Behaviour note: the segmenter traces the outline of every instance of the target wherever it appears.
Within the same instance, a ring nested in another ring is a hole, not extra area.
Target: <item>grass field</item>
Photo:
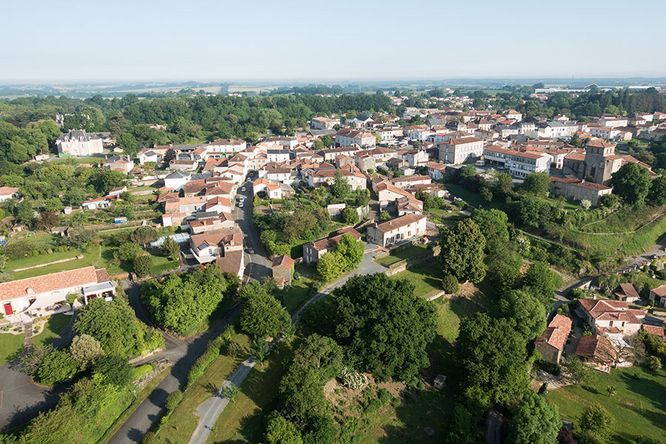
[[[20,350],[23,345],[24,341],[24,334],[16,335],[8,333],[0,333],[0,365],[4,365],[11,356],[19,350]]]
[[[428,253],[428,249],[426,245],[418,244],[410,244],[403,246],[401,246],[391,250],[389,255],[376,259],[376,262],[386,267],[405,259],[409,259],[426,256]]]
[[[594,254],[601,256],[613,256],[622,257],[634,255],[647,250],[654,245],[657,241],[666,231],[666,217],[661,217],[650,223],[640,228],[636,231],[623,234],[610,233],[606,234],[598,234],[605,232],[588,233],[569,231],[565,238],[575,242],[583,248]],[[618,229],[614,222],[612,226],[606,227],[596,226],[597,229]]]
[[[33,343],[43,345],[50,344],[62,336],[61,335],[70,324],[72,320],[72,316],[60,313],[51,316],[46,322],[46,324],[42,332],[38,335],[33,337]]]
[[[279,292],[278,295],[282,297],[283,303],[287,310],[292,314],[296,312],[301,306],[311,295],[311,285],[314,281],[308,277],[302,276],[300,278],[292,281],[292,285]]]
[[[394,275],[394,278],[405,279],[411,282],[415,287],[414,294],[420,297],[428,297],[441,291],[441,267],[438,260],[434,259],[430,261],[423,262],[407,269],[406,271]]]
[[[287,368],[286,362],[291,351],[288,347],[282,346],[274,351],[265,363],[256,366],[251,372],[240,388],[238,393],[220,416],[208,440],[209,443],[231,442],[236,443],[247,443],[262,442],[267,412],[273,410],[280,379]]]
[[[119,264],[114,258],[115,247],[104,245],[92,245],[83,252],[76,250],[72,250],[11,260],[7,262],[7,268],[13,279],[21,279],[70,270],[91,265],[100,268],[106,268],[110,275],[131,271],[131,267],[127,264]],[[152,260],[151,275],[159,275],[178,267],[177,263],[164,256],[151,254]],[[66,258],[73,258],[79,255],[83,257],[74,260],[16,272],[11,270],[50,262]]]
[[[587,389],[582,386],[572,386],[548,392],[548,398],[559,407],[560,413],[562,418],[576,423],[587,406],[595,402],[599,403],[609,411],[614,418],[612,442],[621,443],[633,443],[636,437],[649,437],[660,440],[664,438],[666,431],[666,371],[662,370],[657,374],[650,373],[639,368],[629,368],[627,369],[614,369],[610,375],[593,372],[592,380],[586,385]],[[613,386],[616,390],[616,396],[609,397],[605,389],[609,386]]]
[[[444,225],[451,226],[456,222],[464,218],[456,207],[452,206],[450,209],[431,209],[426,211],[426,213],[428,220],[438,225]]]
[[[198,406],[213,395],[219,388],[224,380],[228,377],[244,357],[235,358],[222,355],[213,362],[199,379],[185,391],[184,396],[181,402],[171,415],[166,425],[162,427],[156,437],[156,442],[165,443],[188,443],[198,423],[196,412]],[[249,337],[240,334],[235,340],[247,351],[249,345]]]

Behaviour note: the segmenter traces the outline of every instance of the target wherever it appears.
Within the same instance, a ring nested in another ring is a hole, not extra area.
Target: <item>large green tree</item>
[[[475,211],[472,217],[473,219],[478,225],[486,240],[486,248],[489,250],[495,247],[499,244],[505,243],[509,241],[509,230],[508,217],[506,213],[497,209],[484,210],[483,208]]]
[[[540,172],[538,173],[533,173],[527,176],[523,184],[523,189],[528,192],[540,196],[546,196],[549,190],[549,174],[544,172]]]
[[[627,163],[612,175],[613,192],[621,197],[626,203],[633,204],[639,204],[644,202],[650,190],[651,180],[648,171],[635,163]]]
[[[547,309],[550,309],[557,286],[559,280],[557,274],[551,270],[547,263],[543,262],[533,262],[530,266],[522,278],[521,282],[521,286],[540,301]]]
[[[650,190],[647,197],[649,203],[653,205],[666,205],[666,176],[662,175],[653,180],[652,179]]]
[[[288,313],[272,293],[271,288],[267,284],[263,284],[256,282],[250,282],[245,286],[241,292],[242,307],[240,318],[240,324],[243,331],[255,337],[263,339],[269,337],[275,337],[282,332],[289,328],[291,324],[291,320]]]
[[[444,274],[450,274],[456,277],[460,281],[470,281],[476,283],[480,282],[484,278],[486,271],[484,260],[484,251],[486,240],[477,223],[470,219],[464,219],[452,227],[442,230],[441,239],[441,252],[440,256],[442,263]]]
[[[478,313],[462,320],[459,336],[456,343],[457,355],[457,364],[461,376],[462,392],[467,400],[480,408],[487,408],[492,404],[508,405],[528,389],[529,377],[525,337],[515,330],[515,324],[512,320],[503,318],[493,318],[484,313]]]
[[[223,275],[215,265],[210,265],[182,275],[172,274],[160,281],[152,280],[143,285],[141,291],[146,305],[156,322],[165,329],[184,335],[191,333],[201,326],[217,308],[224,297],[234,297],[238,284],[237,278],[227,275]]]
[[[542,333],[546,326],[546,312],[544,307],[539,300],[524,290],[514,290],[505,295],[500,302],[500,311],[503,316],[513,321],[515,325],[515,331],[519,332],[526,340],[532,340]]]
[[[509,441],[518,444],[551,444],[557,441],[558,434],[561,427],[561,423],[558,411],[556,407],[548,403],[544,397],[528,391],[513,412],[513,416],[510,423],[509,432]]]
[[[393,378],[404,380],[414,380],[421,370],[429,365],[427,347],[435,337],[436,320],[433,307],[423,300],[413,295],[413,285],[406,280],[392,279],[383,274],[353,276],[341,287],[335,290],[330,297],[325,312],[325,319],[320,320],[336,341],[345,347],[354,367],[360,370],[370,371],[380,379]]]
[[[91,301],[78,312],[74,325],[74,331],[80,335],[88,334],[98,341],[107,355],[116,355],[126,357],[138,356],[143,351],[147,330],[136,318],[133,310],[122,298],[118,297],[110,302],[98,298]]]

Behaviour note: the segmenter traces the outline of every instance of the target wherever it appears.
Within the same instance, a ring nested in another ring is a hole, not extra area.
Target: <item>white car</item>
[[[246,191],[246,187],[241,187],[241,192],[245,192]]]
[[[245,207],[244,206],[244,202],[242,201],[238,203],[238,207],[241,208]]]

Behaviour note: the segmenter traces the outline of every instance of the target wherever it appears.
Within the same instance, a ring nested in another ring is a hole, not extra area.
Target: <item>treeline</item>
[[[207,96],[202,95],[161,97],[141,100],[134,95],[111,99],[96,96],[83,100],[50,97],[44,98],[26,98],[0,102],[0,114],[5,122],[0,122],[0,150],[4,151],[4,159],[10,162],[23,163],[36,154],[47,150],[60,133],[57,127],[50,119],[47,128],[41,120],[54,118],[56,113],[64,114],[63,130],[82,129],[89,131],[109,131],[116,137],[118,144],[131,154],[142,147],[157,144],[198,142],[220,138],[240,138],[253,141],[269,133],[280,134],[292,134],[296,129],[306,126],[309,119],[317,114],[391,112],[393,108],[390,99],[382,94],[347,94],[328,96],[306,94],[251,97]],[[155,129],[148,125],[163,125],[166,129]]]
[[[523,113],[526,118],[541,116],[550,118],[558,114],[564,114],[572,118],[579,119],[601,116],[602,114],[625,115],[635,112],[662,112],[666,110],[666,97],[654,88],[650,88],[643,90],[630,90],[626,88],[607,91],[602,91],[594,87],[587,92],[576,95],[564,92],[550,94],[545,102],[527,95],[507,94],[498,94],[495,100],[497,108],[501,109],[514,108]]]

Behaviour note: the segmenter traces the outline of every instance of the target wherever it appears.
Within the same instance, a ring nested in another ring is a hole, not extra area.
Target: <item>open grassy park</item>
[[[590,381],[581,385],[566,387],[548,392],[548,399],[558,406],[562,418],[576,422],[586,407],[595,402],[607,409],[614,419],[612,426],[613,434],[611,442],[631,444],[638,437],[649,437],[659,440],[664,438],[666,430],[666,371],[662,369],[657,373],[652,373],[636,367],[623,369],[614,369],[609,376],[592,370]],[[615,396],[607,396],[607,386],[613,386],[616,390]]]

